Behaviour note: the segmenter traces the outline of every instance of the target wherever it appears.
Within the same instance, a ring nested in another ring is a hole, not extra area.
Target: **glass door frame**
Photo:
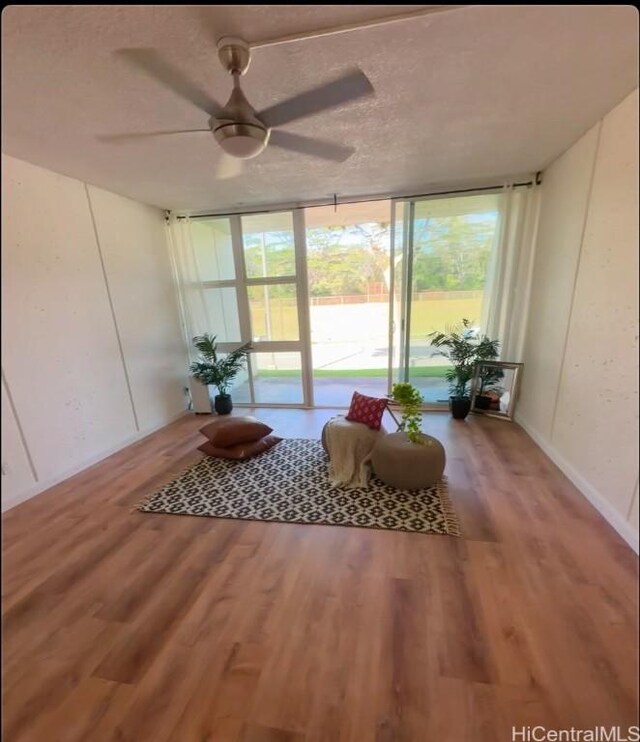
[[[248,380],[251,402],[236,402],[237,406],[248,407],[258,406],[275,407],[314,408],[313,367],[312,357],[305,210],[319,204],[310,203],[306,205],[291,205],[287,208],[220,214],[194,215],[188,218],[192,221],[228,219],[230,227],[235,276],[231,279],[201,281],[202,288],[233,288],[236,292],[239,329],[242,343],[251,342],[254,352],[294,352],[300,354],[301,364],[302,402],[282,403],[256,401],[250,354]],[[418,196],[389,196],[390,213],[388,365],[387,388],[390,394],[394,381],[409,381],[410,359],[411,306],[414,248],[415,213],[417,203],[460,197],[504,193],[504,186],[498,185]],[[288,276],[248,278],[245,263],[242,227],[242,217],[260,213],[279,213],[291,215],[294,247],[295,274]],[[251,321],[248,288],[256,286],[276,285],[294,285],[296,292],[299,336],[297,340],[285,341],[252,341]],[[220,342],[220,352],[229,352],[238,347],[238,342]],[[423,410],[441,410],[447,405],[443,403],[425,403]],[[499,230],[506,229],[500,212]],[[399,255],[402,262],[400,270],[395,271]]]
[[[429,199],[392,198],[391,227],[391,265],[389,355],[389,395],[394,382],[409,382],[411,312],[411,303],[413,272],[415,202]],[[398,221],[396,217],[400,205],[403,209],[402,222],[402,239],[399,244],[396,235]],[[396,280],[395,260],[398,243],[402,262],[399,273],[401,278],[399,287]],[[422,404],[422,411],[440,411],[446,408],[446,404],[430,403]],[[400,327],[396,333],[395,321],[399,321]],[[400,309],[396,314],[396,303]]]
[[[417,200],[428,200],[426,199],[409,199],[399,198],[392,200],[392,242],[391,246],[392,262],[390,300],[390,333],[389,349],[390,353],[389,370],[389,395],[394,382],[409,382],[411,311],[411,303],[413,271],[415,205]],[[397,287],[395,278],[396,228],[397,223],[396,216],[399,204],[403,207],[402,227],[402,240],[400,244],[401,258],[401,284]],[[424,403],[421,408],[426,411],[444,409],[446,404]],[[394,321],[400,321],[400,328],[396,334]],[[399,307],[398,317],[394,316],[396,303]],[[397,356],[397,363],[393,362]]]
[[[405,340],[406,314],[406,307],[407,303],[404,297],[404,288],[406,281],[408,238],[407,232],[412,221],[407,218],[407,209],[411,202],[406,199],[391,199],[390,230],[390,270],[389,293],[388,392],[390,396],[393,383],[406,381],[406,371],[403,364]],[[400,207],[402,207],[401,241],[398,240],[398,225],[399,221],[397,216]],[[397,281],[396,261],[397,254],[401,260],[400,282]],[[399,310],[396,312],[396,304]]]
[[[402,276],[402,285],[398,288],[394,286],[396,292],[399,296],[401,326],[399,335],[398,364],[396,368],[390,362],[390,389],[393,380],[409,382],[411,315],[414,243],[415,209],[417,203],[436,200],[468,197],[478,195],[499,194],[504,192],[504,188],[500,187],[490,188],[472,189],[454,194],[448,193],[428,195],[417,198],[402,198],[392,199],[392,230],[396,230],[395,216],[397,204],[403,204],[403,238],[401,246],[403,263]],[[431,402],[423,404],[423,411],[434,411],[446,409],[447,403],[435,403]],[[391,249],[393,254],[396,242],[393,231]],[[395,298],[391,302],[390,316],[393,320],[393,308]],[[393,350],[390,329],[390,355]],[[499,230],[504,227],[500,223]]]
[[[314,405],[314,382],[312,348],[311,334],[309,290],[307,267],[306,223],[305,216],[306,209],[311,209],[316,207],[311,204],[294,211],[294,225],[296,216],[298,216],[301,241],[303,247],[304,263],[303,267],[297,267],[298,276],[304,276],[304,290],[305,300],[304,307],[299,308],[299,312],[304,311],[304,316],[301,321],[306,327],[304,338],[307,345],[306,352],[307,365],[306,372],[303,376],[303,383],[308,382],[307,398],[310,402],[309,407],[316,409],[342,409],[349,405],[326,404]],[[390,278],[389,282],[388,319],[389,326],[388,335],[389,340],[388,351],[387,392],[390,396],[392,385],[396,379],[393,364],[393,331],[394,261],[395,202],[405,199],[388,197],[384,199],[374,199],[375,201],[384,200],[390,203],[390,239],[389,262]]]

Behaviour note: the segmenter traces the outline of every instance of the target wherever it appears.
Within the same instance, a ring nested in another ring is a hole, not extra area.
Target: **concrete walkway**
[[[354,390],[368,396],[383,397],[387,394],[387,377],[374,377],[324,378],[314,378],[314,402],[315,406],[349,407]],[[284,404],[302,404],[303,397],[301,380],[289,377],[267,377],[254,378],[254,389],[257,403]],[[421,392],[426,402],[432,404],[442,403],[446,404],[448,400],[447,384],[443,379],[418,377],[412,381]],[[249,393],[248,382],[235,387],[232,391],[233,399],[239,402],[249,402]]]

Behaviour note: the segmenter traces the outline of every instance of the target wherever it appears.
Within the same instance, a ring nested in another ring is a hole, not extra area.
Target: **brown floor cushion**
[[[208,455],[213,457],[229,459],[242,460],[250,458],[268,450],[280,442],[282,438],[272,435],[268,435],[258,440],[237,444],[225,448],[214,446],[209,440],[197,448],[199,450]]]
[[[270,434],[273,429],[251,416],[224,416],[211,422],[199,430],[210,441],[213,446],[220,448],[226,448],[239,444],[256,441]]]

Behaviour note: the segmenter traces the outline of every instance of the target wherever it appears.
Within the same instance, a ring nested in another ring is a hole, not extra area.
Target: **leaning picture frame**
[[[471,412],[497,418],[513,421],[520,387],[523,363],[495,361],[480,361],[475,366],[471,384]]]

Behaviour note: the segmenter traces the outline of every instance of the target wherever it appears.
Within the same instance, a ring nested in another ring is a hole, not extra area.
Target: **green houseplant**
[[[423,399],[420,393],[412,384],[403,382],[394,384],[392,388],[391,398],[400,406],[402,419],[398,430],[406,433],[408,439],[412,442],[420,445],[424,444],[421,428],[422,416],[421,407],[422,409]]]
[[[480,409],[489,409],[493,400],[491,396],[486,393],[498,390],[499,388],[498,382],[505,377],[502,369],[489,367],[481,367],[478,374],[478,383],[474,406]],[[493,358],[485,358],[479,360],[493,360]]]
[[[449,328],[446,333],[438,332],[433,332],[427,335],[432,345],[440,349],[440,353],[452,363],[452,367],[446,371],[445,377],[449,383],[450,393],[450,409],[455,419],[465,419],[469,412],[471,403],[470,396],[470,383],[473,377],[475,364],[480,361],[494,360],[498,357],[500,344],[498,340],[491,340],[487,335],[479,335],[468,319],[463,319],[460,326]],[[488,378],[495,373],[491,368],[482,373],[486,377],[481,391],[487,390],[489,384],[495,383],[496,379]]]
[[[205,386],[212,385],[219,391],[214,400],[214,407],[217,413],[221,415],[228,414],[234,409],[229,391],[235,378],[244,366],[251,348],[251,344],[247,343],[227,354],[220,356],[217,348],[216,337],[206,333],[204,335],[193,337],[193,344],[200,354],[199,359],[190,364],[190,368],[192,375]]]

